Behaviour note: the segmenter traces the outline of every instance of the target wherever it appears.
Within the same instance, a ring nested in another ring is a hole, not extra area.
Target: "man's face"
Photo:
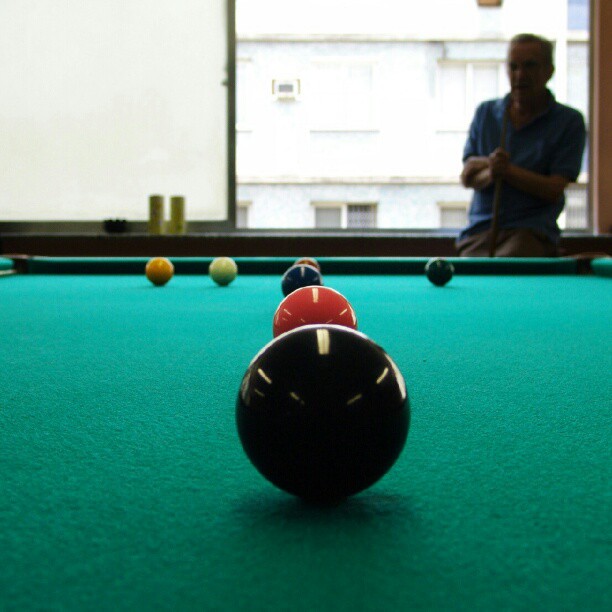
[[[509,50],[507,67],[513,99],[520,101],[528,101],[542,95],[546,89],[546,85],[552,76],[554,70],[552,66],[545,61],[540,44],[535,42],[513,43]]]

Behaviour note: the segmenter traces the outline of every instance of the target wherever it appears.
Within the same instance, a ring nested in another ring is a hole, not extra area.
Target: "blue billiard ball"
[[[454,273],[454,268],[452,264],[443,258],[432,258],[427,263],[425,267],[425,272],[429,280],[436,286],[443,286],[450,281]]]
[[[288,295],[297,289],[309,286],[323,285],[321,274],[315,267],[308,265],[303,264],[290,267],[284,274],[282,278],[281,287],[284,296]]]

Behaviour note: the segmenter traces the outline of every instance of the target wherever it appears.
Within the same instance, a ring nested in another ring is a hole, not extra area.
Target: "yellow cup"
[[[185,196],[172,196],[170,199],[170,221],[168,226],[169,230],[169,233],[176,234],[186,234],[185,205]]]
[[[164,233],[164,197],[161,195],[151,195],[149,198],[149,211],[148,232],[151,234],[155,234],[159,235]]]

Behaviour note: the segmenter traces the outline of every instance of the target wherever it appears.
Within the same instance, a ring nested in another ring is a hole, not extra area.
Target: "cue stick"
[[[501,178],[497,178],[495,181],[493,203],[492,220],[489,253],[489,257],[495,257],[496,244],[498,233],[499,216],[502,180]],[[500,141],[500,148],[504,148],[505,146],[506,135],[509,113],[509,103],[504,111],[501,134]]]

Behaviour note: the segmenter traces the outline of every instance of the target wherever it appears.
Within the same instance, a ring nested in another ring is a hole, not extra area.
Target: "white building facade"
[[[438,229],[452,232],[464,225],[471,193],[459,184],[463,148],[474,109],[483,100],[504,95],[508,90],[505,62],[509,38],[520,32],[532,32],[550,38],[555,44],[555,75],[550,85],[558,100],[580,109],[589,121],[589,80],[588,0],[503,0],[500,7],[480,7],[478,0],[352,0],[311,0],[307,3],[272,0],[238,0],[236,8],[237,30],[237,129],[236,142],[238,227],[292,229]],[[568,203],[560,224],[567,229],[588,228],[587,152],[579,182],[568,189]]]

